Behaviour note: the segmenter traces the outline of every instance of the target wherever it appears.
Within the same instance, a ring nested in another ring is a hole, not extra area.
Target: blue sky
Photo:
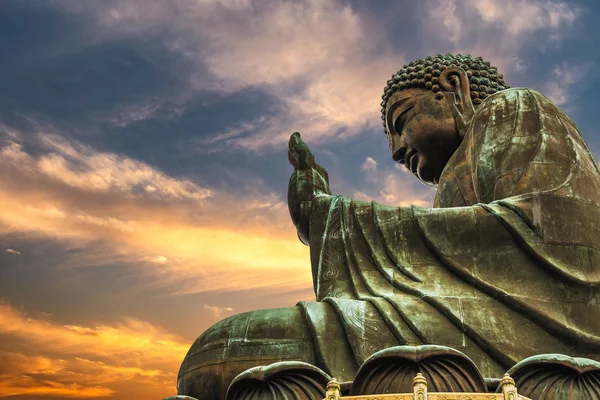
[[[287,211],[286,192],[291,169],[286,158],[287,138],[298,130],[328,172],[333,191],[350,197],[401,206],[430,206],[435,193],[392,162],[379,119],[380,96],[388,78],[407,62],[438,53],[468,53],[485,58],[502,71],[511,87],[528,86],[550,97],[574,120],[596,157],[600,154],[598,95],[600,91],[598,42],[600,7],[596,1],[488,0],[362,1],[320,0],[291,2],[236,0],[144,1],[140,0],[0,1],[0,320],[1,395],[115,398],[142,394],[139,384],[165,396],[174,393],[176,370],[188,346],[203,330],[225,316],[258,308],[291,306],[300,300],[313,300],[308,251],[297,239]],[[152,343],[141,357],[135,343]],[[42,340],[35,329],[46,332],[48,340]],[[69,338],[53,344],[53,336]],[[88,342],[90,335],[105,345]]]

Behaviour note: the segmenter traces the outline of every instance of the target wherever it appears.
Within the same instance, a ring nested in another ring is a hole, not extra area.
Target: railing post
[[[332,378],[332,380],[328,382],[327,387],[326,400],[338,400],[340,397],[340,393],[341,389],[340,385],[336,379],[337,378]]]
[[[507,372],[502,379],[501,384],[502,392],[504,396],[504,400],[519,400],[519,396],[514,381]]]
[[[413,400],[428,400],[427,387],[427,381],[421,373],[417,373],[413,381]]]

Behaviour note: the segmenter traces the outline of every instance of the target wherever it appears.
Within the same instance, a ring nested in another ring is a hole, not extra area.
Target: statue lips
[[[418,167],[420,159],[420,153],[415,149],[408,149],[403,146],[395,150],[392,157],[393,159],[403,165],[413,173],[419,180],[424,181],[423,177],[419,174]],[[437,179],[433,176],[434,184],[437,184]]]
[[[414,149],[410,149],[406,154],[404,158],[404,163],[411,172],[416,173],[417,171],[417,167],[419,159],[418,152]]]

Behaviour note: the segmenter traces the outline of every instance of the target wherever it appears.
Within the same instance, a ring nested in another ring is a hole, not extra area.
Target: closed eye
[[[399,134],[401,134],[403,128],[406,122],[407,117],[410,110],[412,110],[413,106],[409,106],[399,114],[395,121],[394,127],[395,131]]]

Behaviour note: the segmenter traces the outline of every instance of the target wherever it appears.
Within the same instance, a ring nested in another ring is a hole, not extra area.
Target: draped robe
[[[484,376],[498,377],[519,360],[535,354],[556,353],[600,359],[600,170],[573,122],[546,97],[530,89],[509,89],[490,96],[478,107],[464,140],[445,168],[440,180],[433,208],[409,207],[392,207],[352,200],[338,195],[319,195],[312,204],[309,235],[312,271],[317,302],[300,302],[312,336],[320,366],[340,380],[351,380],[362,361],[378,350],[397,345],[435,344],[449,346],[465,353],[477,364]]]

